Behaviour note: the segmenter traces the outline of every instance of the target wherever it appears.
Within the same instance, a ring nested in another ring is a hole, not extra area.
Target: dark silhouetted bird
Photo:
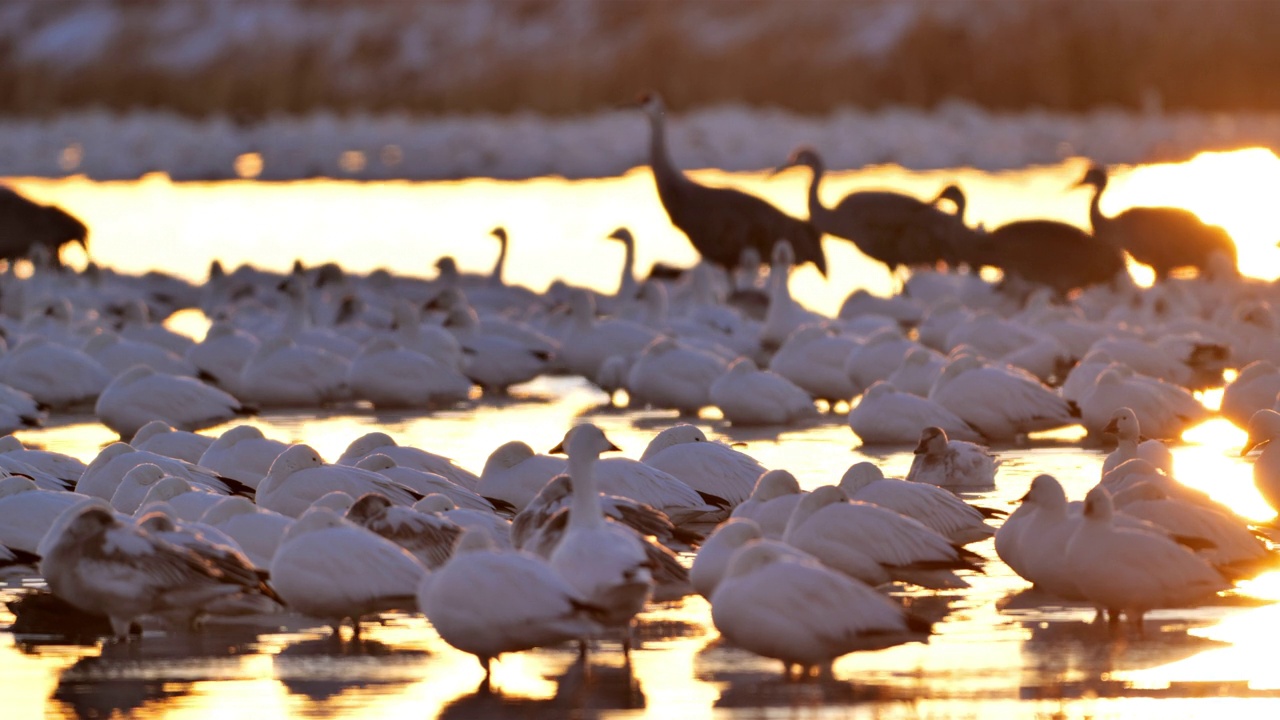
[[[813,172],[808,195],[810,221],[822,232],[851,241],[864,254],[888,266],[891,271],[904,266],[934,266],[939,260],[952,261],[951,247],[973,232],[963,224],[964,195],[956,185],[949,186],[931,203],[904,194],[887,191],[862,191],[848,194],[831,209],[822,204],[818,194],[825,167],[819,155],[811,148],[798,148],[774,173],[796,166],[806,166]],[[953,215],[935,205],[940,199],[948,199],[956,204],[957,212]]]
[[[0,258],[11,261],[30,256],[32,249],[37,246],[42,246],[48,250],[54,265],[60,267],[59,252],[62,246],[71,242],[78,242],[87,253],[87,241],[88,231],[84,223],[60,208],[35,202],[6,187],[0,186]]]
[[[1168,207],[1132,207],[1109,219],[1100,211],[1100,198],[1108,183],[1106,168],[1094,166],[1087,171],[1077,186],[1089,185],[1095,188],[1090,214],[1094,234],[1126,250],[1136,261],[1151,266],[1159,280],[1167,278],[1174,269],[1191,267],[1202,273],[1229,265],[1233,274],[1237,267],[1237,249],[1233,240],[1222,227],[1206,224],[1188,209]]]
[[[1032,219],[1008,223],[988,233],[975,233],[966,247],[956,247],[960,258],[974,267],[987,266],[999,268],[1006,278],[1016,277],[1027,282],[1047,286],[1063,297],[1074,289],[1110,282],[1126,271],[1123,251],[1117,246],[1069,224],[1052,220]]]
[[[682,231],[705,260],[731,270],[737,265],[744,247],[755,247],[762,257],[770,257],[774,243],[784,238],[792,244],[798,263],[812,262],[822,274],[826,275],[826,263],[819,230],[810,222],[792,217],[760,198],[735,189],[704,186],[691,180],[671,162],[666,145],[664,124],[665,110],[661,98],[655,93],[648,93],[638,103],[648,116],[651,128],[650,162],[660,199],[673,224]]]

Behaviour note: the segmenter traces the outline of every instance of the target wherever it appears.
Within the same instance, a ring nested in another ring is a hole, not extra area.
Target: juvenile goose
[[[359,497],[345,513],[346,519],[395,543],[408,551],[428,569],[434,569],[444,564],[452,553],[456,540],[462,533],[461,527],[442,516],[420,512],[412,508],[394,505],[386,496],[376,492],[369,492]]]
[[[974,443],[949,439],[945,430],[938,427],[928,427],[922,431],[906,480],[925,483],[953,489],[989,488],[994,486],[999,461],[983,447]]]

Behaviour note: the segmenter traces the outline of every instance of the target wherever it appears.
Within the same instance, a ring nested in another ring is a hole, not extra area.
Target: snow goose
[[[180,519],[191,521],[199,520],[207,510],[227,496],[210,490],[207,486],[192,483],[182,478],[174,476],[166,476],[152,484],[141,502],[138,512],[143,514],[156,505],[166,505],[174,511]]]
[[[982,441],[982,436],[957,415],[946,408],[927,398],[900,391],[888,381],[877,381],[866,391],[848,413],[848,424],[864,445],[891,444],[906,444],[918,441],[923,429],[932,426],[942,427],[950,437],[971,442]]]
[[[598,620],[607,627],[625,628],[624,651],[629,650],[629,628],[633,617],[643,608],[653,589],[654,580],[645,545],[634,531],[605,519],[597,489],[595,470],[602,451],[618,450],[595,425],[583,424],[570,429],[561,444],[552,452],[563,451],[568,455],[568,473],[573,481],[573,502],[564,535],[550,556],[550,564],[567,582],[583,601],[600,609]]]
[[[194,376],[198,373],[195,365],[186,359],[150,342],[142,342],[124,339],[112,331],[102,331],[90,337],[81,348],[85,353],[96,360],[114,376],[118,376],[135,365],[144,365],[160,373],[187,376]]]
[[[838,402],[850,400],[861,391],[849,377],[844,368],[845,358],[860,345],[855,338],[838,334],[824,325],[812,324],[799,327],[783,342],[770,361],[769,369],[789,380],[814,397],[824,400],[833,405]]]
[[[360,634],[360,616],[391,610],[416,608],[416,589],[427,571],[415,557],[393,542],[341,518],[328,509],[318,508],[308,512],[290,526],[271,561],[270,572],[272,585],[291,610],[329,622],[336,633],[344,619],[351,618],[356,639]]]
[[[974,348],[984,357],[1000,357],[1019,350],[1037,341],[1040,336],[1034,331],[1026,328],[1016,322],[1003,319],[994,313],[984,311],[976,314],[970,319],[957,323],[946,335],[945,350],[950,351],[961,345],[967,345]]]
[[[1199,550],[1198,554],[1220,571],[1234,578],[1249,577],[1277,565],[1277,557],[1250,529],[1248,525],[1240,519],[1187,500],[1171,497],[1158,485],[1145,481],[1134,484],[1113,496],[1116,511],[1151,522],[1163,528],[1174,538],[1193,538],[1206,541],[1209,546]]]
[[[153,321],[151,312],[146,303],[139,300],[124,303],[122,308],[120,325],[117,331],[122,338],[142,342],[149,342],[160,346],[180,356],[184,355],[196,343],[191,338],[171,330]]]
[[[1163,535],[1115,525],[1111,494],[1103,487],[1094,487],[1086,496],[1082,520],[1061,555],[1076,587],[1086,599],[1101,609],[1109,612],[1114,623],[1123,610],[1130,621],[1140,632],[1144,613],[1153,608],[1178,607],[1200,602],[1229,587],[1229,583],[1205,560]]]
[[[949,352],[951,348],[947,341],[948,335],[952,329],[973,319],[975,313],[962,305],[958,299],[948,298],[931,305],[917,329],[917,336],[921,344],[938,352]]]
[[[921,432],[914,459],[906,477],[908,481],[925,483],[952,489],[977,489],[993,487],[999,461],[983,447],[974,443],[949,439],[945,430],[938,427],[928,427]]]
[[[1034,478],[1028,490],[1020,500],[1017,509],[1007,517],[996,533],[994,546],[998,556],[1021,577],[1055,595],[1078,598],[1078,591],[1070,585],[1068,575],[1063,587],[1048,589],[1041,578],[1040,569],[1061,571],[1061,563],[1042,565],[1040,550],[1056,546],[1060,550],[1074,530],[1074,526],[1066,526],[1068,518],[1068,501],[1060,482],[1051,475],[1042,474]]]
[[[153,463],[169,474],[174,475],[194,484],[204,485],[222,494],[241,493],[252,493],[252,488],[232,479],[221,476],[205,468],[151,452],[136,450],[127,443],[117,442],[105,447],[88,465],[76,486],[76,491],[109,500],[125,474],[134,467],[143,463]]]
[[[789,288],[789,275],[795,263],[795,253],[789,241],[779,240],[773,244],[769,275],[769,302],[760,336],[761,346],[767,350],[778,349],[798,327],[808,324],[825,322],[827,318],[804,307],[792,297]]]
[[[459,508],[450,497],[440,493],[429,493],[411,507],[418,512],[440,516],[464,529],[473,528],[486,531],[496,547],[506,550],[514,549],[512,538],[513,522],[488,511],[465,508]]]
[[[515,510],[511,505],[502,501],[493,502],[472,490],[452,482],[440,475],[414,468],[398,466],[392,458],[382,453],[375,453],[362,458],[355,467],[378,473],[425,496],[429,494],[436,493],[449,497],[456,507],[478,510],[491,514],[500,510],[514,514]]]
[[[505,394],[510,386],[530,381],[545,372],[555,353],[543,345],[532,347],[524,340],[501,334],[487,332],[472,308],[465,304],[450,308],[443,324],[458,340],[465,357],[463,371],[466,376],[486,391]]]
[[[712,494],[736,506],[750,497],[757,480],[767,469],[750,456],[724,444],[709,441],[703,431],[695,426],[682,423],[662,431],[651,440],[640,459],[644,463],[662,470],[683,481],[695,490]]]
[[[57,518],[71,507],[92,500],[87,496],[71,492],[38,488],[32,481],[24,477],[13,476],[0,479],[0,544],[13,550],[36,555],[42,539]]]
[[[542,558],[525,552],[496,550],[486,533],[468,529],[462,536],[452,556],[447,563],[423,579],[418,588],[418,606],[441,637],[453,647],[475,655],[485,670],[487,684],[490,676],[491,660],[507,652],[517,652],[598,634],[603,629],[594,619],[595,610]]]
[[[25,447],[15,436],[7,435],[0,438],[0,465],[13,472],[29,475],[39,486],[49,485],[48,489],[72,489],[82,476],[87,467],[81,460],[59,452]],[[22,465],[10,464],[5,461],[15,461]]]
[[[370,402],[377,409],[420,408],[465,401],[469,398],[472,385],[471,380],[456,369],[442,364],[428,356],[405,348],[389,337],[378,337],[367,342],[350,364],[346,381],[354,398]]]
[[[566,463],[562,458],[536,454],[528,444],[521,441],[510,441],[496,448],[487,459],[475,488],[483,497],[498,499],[509,503],[519,511],[524,509],[549,480],[565,471]]]
[[[761,371],[751,359],[742,357],[730,364],[726,372],[714,381],[709,388],[709,399],[720,409],[726,420],[736,425],[785,425],[818,415],[811,396],[791,381],[772,371]]]
[[[546,484],[540,492],[516,515],[511,524],[512,545],[543,555],[549,555],[554,546],[549,535],[541,531],[559,510],[570,506],[572,499],[572,481],[568,475],[558,475]],[[600,493],[601,510],[606,516],[634,529],[642,536],[653,537],[665,545],[672,546],[683,545],[687,547],[701,540],[700,535],[675,527],[665,513],[653,507],[626,497]]]
[[[1116,450],[1109,454],[1104,461],[1101,474],[1106,474],[1128,460],[1141,457],[1171,476],[1173,457],[1169,449],[1159,440],[1141,440],[1141,428],[1137,415],[1129,407],[1120,407],[1114,411],[1109,422],[1102,428],[1101,433],[1114,435],[1118,442]]]
[[[61,409],[92,402],[112,380],[111,374],[98,362],[79,350],[55,344],[39,337],[26,338],[0,359],[0,382],[27,393],[37,402],[52,409]]]
[[[260,344],[257,338],[248,333],[233,326],[228,320],[218,320],[211,325],[203,340],[189,349],[184,358],[193,365],[201,375],[233,395],[240,396],[239,379],[245,363],[254,355]]]
[[[659,333],[636,322],[615,318],[596,320],[593,297],[584,290],[577,289],[570,292],[570,325],[561,345],[560,359],[569,371],[586,378],[595,378],[605,360],[614,355],[636,355],[658,337]]]
[[[1091,348],[1104,351],[1114,360],[1143,375],[1163,380],[1178,385],[1182,385],[1190,380],[1191,370],[1185,363],[1166,352],[1158,345],[1136,337],[1107,337],[1096,342]]]
[[[593,464],[594,481],[600,491],[632,499],[651,506],[665,513],[675,525],[707,519],[721,513],[727,513],[729,506],[728,501],[713,494],[696,490],[677,478],[657,468],[633,459],[622,457],[601,459]]]
[[[40,427],[48,416],[48,411],[38,404],[30,394],[12,387],[6,384],[0,383],[0,432],[8,433],[16,430]]]
[[[928,350],[917,343],[903,336],[897,328],[875,331],[861,344],[856,346],[849,352],[844,361],[843,370],[859,391],[865,390],[878,381],[884,380],[903,364],[906,356],[913,350]]]
[[[179,429],[192,431],[214,426],[251,411],[230,394],[190,377],[158,373],[148,367],[139,365],[131,368],[113,380],[98,397],[94,411],[101,422],[124,437],[131,437],[150,421],[159,419]]]
[[[727,361],[711,353],[680,345],[672,338],[664,336],[655,339],[636,357],[630,368],[626,386],[633,406],[647,406],[677,409],[681,414],[696,415],[699,409],[710,404],[710,388],[713,382],[727,370]]]
[[[281,325],[278,330],[278,336],[287,338],[301,346],[316,348],[348,360],[355,357],[359,350],[358,344],[326,328],[316,326],[312,319],[310,293],[306,279],[298,275],[290,275],[277,287],[288,297],[288,306]]]
[[[1237,377],[1225,388],[1222,398],[1220,410],[1221,415],[1241,429],[1247,429],[1249,421],[1257,410],[1273,407],[1280,390],[1280,367],[1268,360],[1259,360],[1249,364],[1241,369]]]
[[[1066,401],[1054,391],[1023,371],[1004,366],[988,365],[974,355],[961,355],[950,359],[928,394],[929,399],[949,409],[990,440],[1011,440],[1022,434],[1058,428],[1078,423]]]
[[[200,522],[216,528],[235,540],[255,568],[260,571],[268,571],[271,561],[287,529],[295,521],[285,516],[259,508],[250,500],[241,496],[224,497],[208,508],[200,518]]]
[[[107,616],[117,639],[127,639],[132,622],[142,615],[172,609],[189,609],[245,591],[246,586],[225,575],[191,551],[160,540],[141,529],[121,522],[106,508],[93,502],[70,510],[58,528],[59,532],[48,541],[39,569],[54,594],[81,610]]]
[[[877,315],[891,318],[904,328],[917,326],[923,319],[925,311],[923,303],[911,297],[904,295],[885,297],[874,295],[862,287],[852,292],[842,303],[837,316],[841,320],[852,319],[862,315]]]
[[[152,487],[164,477],[170,477],[158,466],[152,463],[142,463],[132,468],[124,475],[111,498],[111,505],[116,511],[128,515],[134,514],[140,507]]]
[[[130,440],[130,445],[138,450],[151,452],[199,465],[199,460],[216,439],[188,431],[178,430],[163,420],[152,420],[141,427]]]
[[[969,584],[952,571],[958,569],[979,570],[973,562],[978,556],[953,544],[943,536],[915,520],[888,509],[863,502],[850,502],[844,492],[835,486],[822,486],[802,497],[788,522],[783,541],[818,558],[823,564],[870,584],[877,585],[896,579],[935,589],[967,588]]]
[[[886,378],[892,385],[901,391],[924,397],[929,396],[929,388],[933,387],[933,382],[942,372],[943,365],[947,364],[946,356],[930,347],[913,347],[902,359],[902,364]]]
[[[602,298],[602,310],[612,315],[617,315],[618,311],[630,303],[635,299],[639,285],[636,279],[634,270],[635,258],[635,242],[632,234],[627,227],[619,227],[607,236],[607,239],[616,240],[622,243],[624,247],[624,257],[617,291],[611,296]]]
[[[350,360],[318,348],[297,344],[287,336],[278,336],[263,341],[244,364],[237,382],[239,396],[246,401],[265,407],[288,407],[311,408],[347,399],[351,393],[346,381]]]
[[[816,669],[829,674],[831,661],[854,650],[881,648],[921,638],[928,633],[928,625],[908,615],[904,609],[866,584],[829,569],[819,563],[790,556],[770,544],[748,543],[734,553],[722,580],[711,597],[712,619],[720,633],[732,644],[755,653],[782,660],[789,678],[792,665],[799,665],[802,677]]]
[[[734,508],[731,517],[750,519],[757,523],[766,538],[782,538],[788,522],[796,506],[802,498],[802,492],[796,478],[788,470],[776,469],[762,474],[758,479],[749,498]]]
[[[461,346],[454,334],[440,326],[422,323],[421,315],[417,306],[405,299],[396,303],[392,309],[393,320],[392,327],[395,339],[402,347],[428,356],[447,367],[459,370],[465,365]]]
[[[1253,471],[1254,484],[1267,502],[1274,509],[1280,510],[1280,443],[1273,442],[1280,438],[1280,413],[1273,410],[1264,408],[1255,412],[1249,423],[1247,440],[1240,453],[1242,457],[1259,446],[1263,446],[1262,451],[1255,461]]]
[[[315,500],[330,492],[340,491],[357,498],[372,491],[382,493],[395,504],[408,506],[421,498],[421,494],[404,487],[377,473],[349,466],[326,464],[314,449],[304,444],[290,446],[278,456],[257,489],[257,502],[260,507],[296,518],[305,512]]]
[[[816,562],[815,558],[776,539],[765,539],[758,524],[747,518],[732,518],[720,524],[699,549],[689,573],[691,582],[696,592],[708,599],[723,578],[731,557],[737,549],[749,542],[756,541],[771,544],[784,553]]]
[[[269,471],[271,463],[290,445],[282,441],[266,438],[258,428],[248,425],[240,425],[228,429],[214,441],[200,458],[198,464],[211,470],[222,476],[236,480],[255,489]]]
[[[1091,391],[1086,393],[1079,402],[1081,422],[1091,433],[1099,433],[1109,422],[1114,412],[1122,407],[1130,408],[1136,416],[1143,431],[1150,437],[1178,439],[1186,429],[1207,419],[1212,414],[1191,395],[1185,388],[1153,378],[1134,373],[1127,373],[1118,366],[1104,369],[1097,377]]]
[[[462,533],[462,527],[439,515],[423,513],[412,508],[394,505],[386,496],[376,492],[371,492],[358,497],[345,514],[346,519],[395,543],[408,551],[428,569],[434,569],[445,563],[452,553],[455,542]]]
[[[995,535],[995,529],[985,523],[984,513],[961,500],[953,493],[933,485],[886,478],[880,468],[869,462],[864,461],[852,465],[841,478],[839,486],[851,500],[871,503],[894,511],[902,515],[913,518],[947,538],[956,545],[965,545],[987,539]]]
[[[1098,376],[1115,362],[1108,353],[1100,350],[1091,350],[1069,371],[1060,388],[1061,394],[1068,403],[1077,408],[1085,395],[1091,392]]]
[[[395,440],[385,433],[375,431],[366,434],[352,441],[336,463],[340,465],[354,465],[364,458],[372,454],[381,453],[395,461],[398,466],[412,468],[440,475],[452,482],[475,491],[479,479],[475,474],[459,466],[451,459],[415,447],[398,445]]]

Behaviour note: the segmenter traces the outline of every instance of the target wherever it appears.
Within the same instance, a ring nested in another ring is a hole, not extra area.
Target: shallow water
[[[508,656],[494,667],[495,695],[478,693],[482,672],[475,660],[444,645],[421,617],[392,615],[366,625],[364,642],[334,641],[325,627],[289,614],[240,624],[219,623],[190,638],[151,630],[134,646],[73,643],[46,632],[0,632],[0,685],[4,692],[3,717],[167,717],[286,716],[403,717],[727,716],[1022,717],[1168,717],[1244,712],[1257,716],[1280,708],[1280,672],[1271,659],[1280,628],[1280,572],[1260,577],[1208,607],[1151,613],[1144,637],[1112,638],[1087,608],[1055,606],[1029,596],[987,542],[970,547],[990,559],[970,590],[939,593],[900,589],[917,613],[937,620],[930,641],[848,656],[836,663],[832,681],[787,684],[780,681],[780,664],[721,644],[702,598],[651,608],[642,616],[630,673],[616,645],[601,644],[585,670],[568,645]],[[644,171],[589,183],[561,181],[355,184],[345,182],[173,184],[157,176],[133,184],[19,179],[22,190],[72,209],[90,221],[95,260],[127,270],[163,269],[198,280],[212,258],[284,269],[297,256],[310,263],[334,260],[355,271],[379,267],[428,276],[435,257],[454,253],[465,270],[486,271],[496,250],[487,230],[504,223],[513,237],[507,279],[542,289],[556,276],[606,290],[615,282],[621,249],[600,239],[619,224],[630,225],[640,242],[640,272],[654,261],[690,262],[693,253],[668,225]],[[273,438],[308,442],[331,461],[356,437],[375,428],[479,470],[491,449],[512,438],[550,449],[574,421],[588,417],[634,458],[655,432],[677,421],[673,413],[609,410],[603,394],[576,378],[546,378],[522,387],[514,398],[431,414],[389,415],[353,410],[336,414],[270,414],[251,420]],[[828,201],[857,186],[899,187],[923,196],[958,178],[971,195],[971,219],[991,224],[1034,214],[1084,223],[1087,195],[1063,191],[1083,173],[1084,162],[1065,165],[989,175],[969,170],[927,173],[881,168],[829,178]],[[738,442],[768,467],[787,467],[806,488],[837,481],[849,464],[871,458],[891,476],[906,473],[911,448],[863,451],[839,413],[804,428],[770,431],[733,429],[706,413],[698,422],[715,438]],[[1175,452],[1178,476],[1257,520],[1272,515],[1252,488],[1249,459],[1237,457],[1245,436],[1222,421],[1213,421],[1188,433]],[[1077,499],[1097,480],[1103,454],[1080,446],[1080,432],[1067,431],[1021,447],[998,448],[1002,463],[996,487],[975,500],[1009,510],[1037,473],[1053,472]],[[1118,172],[1110,212],[1133,202],[1168,202],[1227,160],[1264,189],[1279,186],[1280,164],[1269,152],[1203,157],[1189,165]],[[844,243],[829,240],[830,281],[804,269],[791,282],[797,297],[829,313],[855,286],[886,292],[895,281]],[[1246,272],[1268,278],[1277,274],[1274,228],[1236,208],[1239,192],[1210,203],[1215,194],[1202,190],[1193,208],[1212,221],[1233,220]],[[20,438],[88,460],[115,436],[90,417],[62,418]],[[743,184],[802,214],[804,174],[794,170],[776,178],[703,174],[701,179]],[[39,581],[13,577],[0,596],[11,600]],[[0,627],[12,624],[13,615],[0,611]]]

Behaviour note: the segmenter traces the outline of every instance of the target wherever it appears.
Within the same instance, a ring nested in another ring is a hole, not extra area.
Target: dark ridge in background
[[[424,114],[531,111],[573,115],[609,107],[647,88],[660,89],[674,110],[730,102],[777,106],[801,113],[824,113],[839,107],[932,106],[949,99],[966,100],[994,110],[1082,111],[1102,106],[1150,110],[1267,110],[1280,108],[1280,3],[1263,0],[932,0],[435,0],[6,0],[0,8],[0,114],[45,116],[68,110],[165,110],[192,116],[227,114],[243,119],[326,110]]]

